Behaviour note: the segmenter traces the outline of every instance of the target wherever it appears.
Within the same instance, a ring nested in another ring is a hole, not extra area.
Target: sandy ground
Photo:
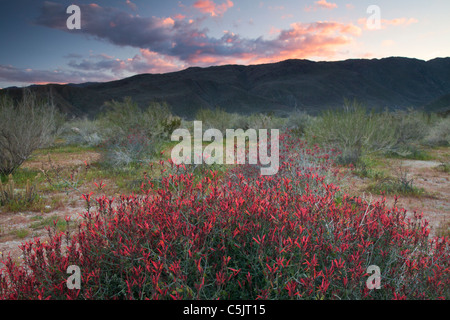
[[[54,208],[48,208],[43,212],[3,212],[4,208],[0,208],[0,251],[5,257],[9,254],[15,261],[20,261],[22,252],[19,247],[21,243],[29,242],[37,238],[44,240],[48,237],[48,232],[45,227],[39,228],[31,228],[30,226],[37,221],[37,217],[44,219],[55,216],[62,221],[66,217],[70,217],[71,221],[76,222],[81,220],[80,214],[84,213],[85,207],[85,202],[79,193],[73,190],[68,193],[53,193],[50,195],[45,195],[45,197],[58,197],[63,200],[63,204],[59,204]],[[51,162],[48,155],[39,155],[25,162],[22,167],[37,170],[51,170],[57,168],[65,169],[70,168],[85,167],[85,162],[89,164],[99,160],[101,154],[94,152],[85,152],[81,153],[59,153],[56,155],[50,155]],[[30,233],[27,236],[20,238],[14,233],[18,230],[26,230]],[[3,266],[0,262],[0,268]],[[0,253],[0,261],[2,260]]]
[[[440,224],[450,221],[450,174],[439,170],[438,169],[442,162],[434,161],[406,160],[395,160],[391,159],[389,165],[389,170],[394,177],[397,171],[401,169],[408,174],[408,179],[413,179],[413,185],[419,188],[423,188],[428,195],[426,196],[415,197],[399,196],[397,206],[404,208],[411,214],[415,212],[423,213],[425,219],[429,221],[431,228],[430,236],[434,236]],[[353,176],[347,180],[347,186],[352,193],[360,195],[363,194],[367,197],[375,199],[382,199],[380,195],[369,194],[365,189],[371,181],[368,179],[363,179]],[[389,206],[394,204],[394,196],[385,196]]]

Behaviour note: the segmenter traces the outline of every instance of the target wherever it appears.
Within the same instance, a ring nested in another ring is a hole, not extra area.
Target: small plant
[[[441,171],[439,172],[450,173],[450,162],[441,162],[441,164],[435,168],[437,169],[435,170]]]
[[[67,226],[67,222],[64,220],[59,219],[58,216],[54,215],[53,216],[45,218],[41,216],[36,216],[31,219],[36,222],[34,222],[29,225],[29,228],[34,229],[32,230],[41,229],[46,227],[50,227],[54,225],[55,225],[58,230],[63,232],[66,231]]]
[[[11,201],[14,201],[15,197],[15,189],[14,180],[12,179],[12,175],[10,174],[8,179],[8,183],[7,185],[3,185],[1,178],[0,181],[0,205],[5,205]]]
[[[10,174],[8,178],[8,182],[5,186],[0,180],[0,206],[8,206],[11,211],[18,211],[23,208],[27,208],[31,206],[39,197],[37,190],[36,185],[31,183],[28,178],[26,182],[25,189],[21,191],[17,190],[12,174]]]
[[[369,187],[369,191],[381,193],[388,195],[395,195],[414,196],[419,197],[427,194],[423,188],[418,188],[413,185],[415,179],[409,179],[408,176],[409,173],[400,166],[398,173],[396,177],[387,177],[383,178],[374,184]]]
[[[439,226],[436,231],[436,235],[440,237],[449,237],[450,239],[450,220],[445,220],[440,223]]]
[[[27,237],[30,233],[30,231],[25,229],[18,229],[20,230],[15,230],[13,233],[15,236],[21,239],[23,239]]]
[[[98,190],[99,191],[103,190],[106,185],[103,181],[98,182],[100,183],[94,182],[94,184]]]
[[[83,176],[85,177],[90,167],[86,160],[84,167],[73,168],[69,169],[69,171],[60,166],[56,165],[52,160],[49,153],[48,157],[47,166],[42,162],[40,170],[49,186],[56,190],[64,190],[68,195],[70,191],[75,191],[81,194],[82,193],[79,189],[80,184]]]

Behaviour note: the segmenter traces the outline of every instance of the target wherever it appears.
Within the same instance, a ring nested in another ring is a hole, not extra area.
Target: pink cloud
[[[132,10],[136,11],[137,9],[137,8],[136,4],[130,1],[131,0],[126,0],[126,2],[127,6],[131,8]]]
[[[410,19],[404,18],[396,18],[398,19],[387,20],[383,19],[381,20],[382,24],[389,25],[395,25],[393,26],[402,25],[409,25],[414,23],[418,23],[418,20],[414,18],[408,18]]]
[[[214,17],[217,16],[221,16],[230,8],[234,6],[234,3],[230,0],[226,0],[226,2],[219,4],[214,3],[212,0],[199,0],[195,2],[193,6],[201,12],[203,13],[207,13]]]
[[[419,21],[415,18],[406,18],[402,17],[404,18],[397,18],[389,20],[385,19],[381,19],[381,28],[384,29],[388,26],[407,26],[418,22]],[[358,19],[358,24],[363,25],[367,29],[366,25],[367,19],[368,18],[362,18]]]
[[[181,14],[178,14],[174,16],[173,19],[178,20],[182,20],[186,18],[186,16]]]
[[[311,6],[307,6],[305,9],[305,11],[309,12],[310,11],[315,11],[318,9],[324,9],[331,10],[336,8],[339,6],[335,3],[330,3],[325,0],[318,0]]]
[[[201,66],[205,66],[213,64],[256,64],[276,62],[288,59],[303,59],[315,57],[333,58],[342,46],[350,44],[354,41],[354,37],[361,34],[361,28],[352,24],[344,24],[336,22],[318,22],[314,23],[297,23],[291,24],[291,28],[286,30],[278,30],[273,28],[272,34],[279,33],[277,37],[273,40],[261,41],[256,43],[245,39],[241,39],[238,35],[228,33],[221,39],[229,39],[228,37],[233,36],[233,41],[229,41],[238,47],[248,47],[252,46],[254,50],[238,50],[232,55],[223,56],[200,50],[196,52],[189,59],[189,63]]]
[[[292,14],[288,14],[284,15],[280,18],[284,20],[287,19],[293,18],[295,16]]]
[[[319,7],[326,9],[333,9],[337,8],[337,4],[333,3],[329,3],[325,0],[320,0],[315,2],[315,4]]]
[[[138,73],[157,73],[174,71],[191,66],[203,66],[229,64],[251,64],[275,62],[287,59],[315,59],[319,58],[332,59],[339,55],[344,47],[355,44],[355,37],[361,36],[362,28],[355,24],[330,21],[321,21],[310,23],[293,23],[288,28],[280,29],[272,28],[268,40],[264,36],[245,38],[238,34],[227,31],[219,38],[208,35],[208,29],[201,26],[206,16],[188,20],[184,16],[160,17],[144,17],[133,15],[119,9],[98,7],[94,9],[83,5],[84,24],[81,33],[99,38],[119,46],[129,46],[138,49],[139,53],[128,59],[118,59],[106,56],[90,57],[86,59],[71,57],[68,66],[76,71],[83,72],[104,73],[111,76],[120,77]],[[38,19],[37,24],[67,32],[64,6],[57,4],[47,4]],[[224,12],[212,1],[196,1],[197,7],[205,12],[214,13],[216,16]],[[230,1],[222,4],[230,7],[232,2]],[[115,28],[110,27],[111,21],[115,24]]]

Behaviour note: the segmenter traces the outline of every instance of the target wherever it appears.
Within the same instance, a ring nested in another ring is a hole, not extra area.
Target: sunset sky
[[[27,0],[8,1],[0,0],[0,88],[11,86],[24,86],[36,83],[77,83],[115,80],[141,73],[162,73],[180,70],[193,66],[207,67],[212,65],[239,64],[245,65],[275,62],[287,59],[307,59],[316,61],[401,56],[428,60],[438,57],[450,57],[450,0],[411,0],[407,1],[345,0],[272,1],[236,0],[191,0],[171,1],[131,0],[49,1]],[[70,15],[65,11],[70,4],[77,4],[81,10],[81,30],[68,30],[66,23]],[[371,4],[380,8],[380,28],[372,28],[366,22],[373,14],[366,11]]]

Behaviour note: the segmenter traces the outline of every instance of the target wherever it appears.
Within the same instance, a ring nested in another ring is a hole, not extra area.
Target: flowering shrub
[[[281,143],[280,172],[275,176],[252,175],[257,168],[250,166],[238,166],[221,177],[212,170],[200,178],[189,173],[185,167],[161,162],[162,178],[146,180],[142,187],[144,195],[122,196],[118,199],[100,198],[93,200],[90,194],[84,196],[87,206],[83,222],[73,235],[49,230],[50,238],[45,244],[38,240],[23,244],[24,264],[19,266],[7,258],[0,276],[0,296],[4,299],[248,299],[437,299],[450,297],[449,256],[449,238],[428,239],[429,232],[428,223],[419,215],[408,218],[404,209],[387,208],[384,202],[369,203],[359,198],[342,194],[337,186],[327,182],[326,173],[332,173],[330,157],[317,148],[310,149],[300,141],[284,136]],[[69,290],[66,285],[68,265],[79,265],[82,274],[81,289]],[[378,265],[381,270],[381,290],[369,290],[366,285],[369,265]]]

